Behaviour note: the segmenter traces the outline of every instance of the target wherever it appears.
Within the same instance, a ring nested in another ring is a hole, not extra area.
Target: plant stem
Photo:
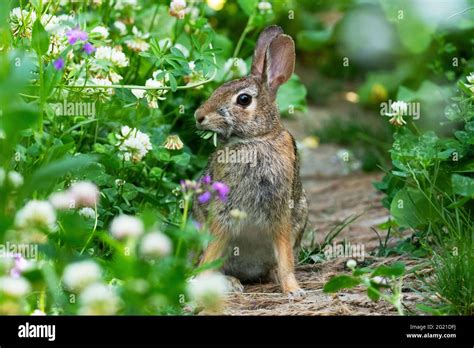
[[[86,248],[92,239],[96,230],[98,222],[97,205],[96,203],[94,208],[95,214],[95,220],[93,229],[88,239],[84,245],[80,253],[81,256],[84,252]]]
[[[184,202],[183,213],[180,226],[181,232],[186,227],[188,215],[189,205],[189,198],[188,194],[184,194]],[[180,235],[175,255],[179,256],[183,240],[183,239],[182,235],[181,237]]]
[[[254,17],[250,16],[247,22],[246,26],[243,31],[240,37],[236,46],[233,54],[233,58],[235,58],[237,57],[239,53],[244,40],[246,36],[252,29],[250,23],[253,18]]]

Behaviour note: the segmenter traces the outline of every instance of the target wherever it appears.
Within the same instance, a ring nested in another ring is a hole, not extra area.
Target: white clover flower
[[[43,14],[41,18],[41,22],[47,32],[52,33],[57,33],[61,28],[60,20],[57,16],[45,13],[46,14]]]
[[[91,219],[95,219],[96,216],[95,211],[95,210],[89,207],[85,207],[79,210],[79,215],[80,215],[86,218]]]
[[[157,89],[155,90],[147,90],[146,97],[148,102],[148,106],[155,109],[158,108],[158,100],[162,100],[167,99],[163,96],[169,91],[161,89]],[[158,88],[165,87],[165,86],[162,80],[157,80],[153,78],[146,80],[145,86],[148,87]],[[166,82],[166,77],[165,80]]]
[[[68,290],[76,292],[80,292],[88,286],[100,280],[102,271],[101,272],[101,268],[93,261],[87,260],[73,263],[66,266],[63,273],[63,281],[65,285]]]
[[[36,12],[33,10],[29,11],[23,10],[19,7],[15,7],[17,8],[12,9],[10,13],[10,25],[13,35],[21,37],[31,38],[33,24],[36,20]]]
[[[151,232],[145,235],[142,239],[139,247],[140,253],[143,257],[163,257],[167,256],[171,253],[172,249],[172,243],[169,237],[164,234],[160,232],[156,231],[157,232]]]
[[[15,188],[17,188],[23,185],[24,181],[23,176],[19,173],[15,171],[10,171],[8,174],[8,179],[11,185]]]
[[[94,207],[98,203],[100,196],[99,190],[95,184],[91,182],[86,181],[82,181],[73,184],[68,191],[73,198],[78,208],[79,207]]]
[[[346,265],[349,269],[353,269],[357,266],[357,262],[353,259],[351,259],[347,261]]]
[[[172,45],[172,40],[169,38],[165,38],[160,40],[159,39],[158,45],[161,51],[165,51],[169,49]]]
[[[467,81],[472,84],[474,84],[474,72],[472,72],[467,76],[466,77]]]
[[[408,110],[408,105],[406,102],[402,101],[396,101],[391,104],[391,108],[393,112],[397,115],[406,115]]]
[[[187,5],[185,0],[172,0],[170,4],[170,8],[169,11],[170,15],[171,15],[180,19],[182,19],[188,11],[186,7]]]
[[[114,94],[114,89],[112,88],[89,88],[84,90],[85,92],[93,95],[94,94],[98,95],[100,99],[107,100]],[[112,82],[108,79],[95,77],[90,80],[91,85],[92,84],[98,86],[111,86]],[[78,81],[79,83],[79,78]]]
[[[145,95],[146,94],[146,90],[144,89],[131,89],[131,93],[138,99],[142,99]]]
[[[152,73],[152,76],[153,80],[160,81],[162,81],[164,76],[164,81],[167,82],[169,82],[169,74],[167,73],[163,74],[162,77],[159,78],[158,75],[164,72],[160,68]]]
[[[191,299],[209,309],[218,309],[222,302],[223,297],[229,290],[227,279],[222,274],[215,272],[206,272],[201,274],[189,281],[187,289]]]
[[[189,63],[188,61],[188,66],[191,71],[194,71],[196,67],[195,61],[190,61]]]
[[[120,74],[117,73],[112,70],[110,70],[108,74],[108,77],[111,82],[115,84],[119,83],[123,78]]]
[[[235,77],[239,77],[243,76],[247,74],[247,67],[245,63],[245,61],[240,58],[229,58],[225,63],[223,69],[224,72],[230,72],[230,76]]]
[[[406,102],[402,101],[398,101],[391,103],[390,107],[392,111],[391,113],[387,113],[386,115],[391,117],[388,121],[395,126],[402,126],[406,124],[406,122],[403,118],[404,115],[407,115],[408,109],[408,105]]]
[[[81,293],[79,297],[79,301],[80,305],[79,314],[84,315],[113,315],[118,311],[119,305],[120,300],[116,293],[109,287],[103,284],[97,283],[89,286]]]
[[[174,46],[174,47],[182,52],[185,58],[188,58],[190,53],[188,49],[183,45],[178,43],[177,42]]]
[[[68,192],[64,192],[57,192],[50,195],[48,199],[49,201],[55,209],[59,210],[63,210],[75,208],[76,204],[74,197]]]
[[[262,1],[258,3],[257,8],[262,12],[267,12],[272,10],[272,4],[266,1]]]
[[[127,34],[127,28],[125,24],[121,21],[115,21],[113,25],[119,31],[120,35],[124,36],[125,35]]]
[[[137,0],[116,0],[114,7],[118,10],[122,10],[127,7],[136,7],[137,5]]]
[[[129,49],[135,52],[144,52],[149,50],[150,46],[147,42],[142,39],[136,38],[132,39],[130,39],[125,41],[125,43]]]
[[[109,31],[107,27],[101,26],[96,26],[91,32],[91,34],[98,34],[99,37],[103,39],[107,39],[109,36]]]
[[[126,67],[129,65],[129,61],[125,54],[121,51],[115,48],[110,47],[106,46],[102,46],[97,48],[94,55],[95,59],[109,61],[114,65],[120,68]]]
[[[47,54],[53,57],[57,57],[58,56],[66,49],[67,45],[67,40],[65,36],[66,35],[53,34],[51,35],[50,36],[50,41],[49,48]]]
[[[46,313],[39,309],[36,309],[29,315],[34,316],[46,316]]]
[[[149,38],[149,34],[145,34],[140,31],[135,27],[132,28],[133,38],[126,40],[125,42],[128,48],[136,52],[144,52],[148,50],[150,46],[145,40]]]
[[[31,200],[22,208],[18,211],[15,217],[15,225],[20,228],[32,227],[36,227],[45,228],[54,231],[56,226],[56,214],[54,208],[48,201]]]
[[[6,295],[11,297],[20,298],[26,296],[31,290],[31,286],[29,282],[25,278],[19,277],[2,276],[0,279],[0,292]]]
[[[169,150],[181,150],[184,146],[183,142],[182,141],[178,135],[169,135],[163,144],[164,147]]]
[[[131,128],[127,126],[122,126],[120,134],[117,135],[117,137],[120,141],[119,146],[119,150],[123,152],[126,160],[130,160],[134,162],[138,162],[152,149],[152,145],[149,138],[147,134],[141,132],[135,128]]]
[[[387,278],[379,276],[376,276],[371,279],[375,284],[384,285],[388,285],[388,281]]]
[[[144,230],[144,226],[142,221],[135,217],[124,214],[114,218],[112,222],[110,227],[110,231],[113,236],[118,239],[133,238],[137,237],[143,234]]]

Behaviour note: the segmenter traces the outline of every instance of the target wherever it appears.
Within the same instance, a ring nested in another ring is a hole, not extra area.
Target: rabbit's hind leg
[[[291,224],[282,224],[279,231],[275,236],[274,245],[277,262],[278,279],[283,292],[287,294],[289,298],[299,298],[303,297],[305,293],[300,287],[296,279],[294,272],[294,261],[293,247],[291,243],[290,233],[291,229]]]

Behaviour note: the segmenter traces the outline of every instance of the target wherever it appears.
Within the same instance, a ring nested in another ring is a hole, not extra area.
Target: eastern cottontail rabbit
[[[282,125],[275,100],[278,88],[290,78],[294,70],[295,60],[294,41],[277,26],[270,26],[261,33],[257,42],[250,75],[224,84],[217,89],[205,103],[195,111],[197,128],[217,132],[223,143],[210,158],[205,174],[215,180],[229,185],[230,191],[226,201],[207,205],[194,202],[194,215],[199,222],[210,221],[209,227],[214,238],[205,251],[201,262],[209,262],[222,257],[226,260],[222,270],[230,279],[235,289],[242,288],[240,282],[266,281],[274,274],[284,291],[291,297],[301,297],[305,292],[299,287],[294,274],[294,254],[298,249],[307,222],[308,210],[305,195],[299,175],[299,163],[294,138]],[[229,160],[218,155],[223,152],[246,155],[243,161]],[[230,216],[233,209],[245,211],[248,216],[244,219],[236,219]]]

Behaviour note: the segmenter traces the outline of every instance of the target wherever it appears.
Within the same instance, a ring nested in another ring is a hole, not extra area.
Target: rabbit
[[[231,189],[225,202],[217,201],[210,204],[199,204],[195,198],[193,205],[193,215],[198,222],[209,221],[209,228],[213,238],[203,253],[201,264],[224,258],[222,272],[226,275],[233,291],[243,291],[241,283],[258,282],[273,280],[280,284],[282,291],[291,298],[301,298],[306,294],[299,286],[294,273],[294,263],[308,219],[308,207],[299,172],[299,161],[294,137],[282,126],[276,102],[277,89],[290,78],[294,70],[295,60],[294,41],[277,26],[269,26],[261,33],[257,41],[250,74],[240,79],[225,83],[215,90],[208,100],[195,111],[196,127],[201,130],[209,130],[217,133],[221,144],[210,157],[203,175],[209,175],[213,180],[225,183]],[[256,163],[229,161],[223,161],[219,154],[223,150],[250,154]],[[248,215],[244,220],[231,217],[233,208],[243,211]]]

